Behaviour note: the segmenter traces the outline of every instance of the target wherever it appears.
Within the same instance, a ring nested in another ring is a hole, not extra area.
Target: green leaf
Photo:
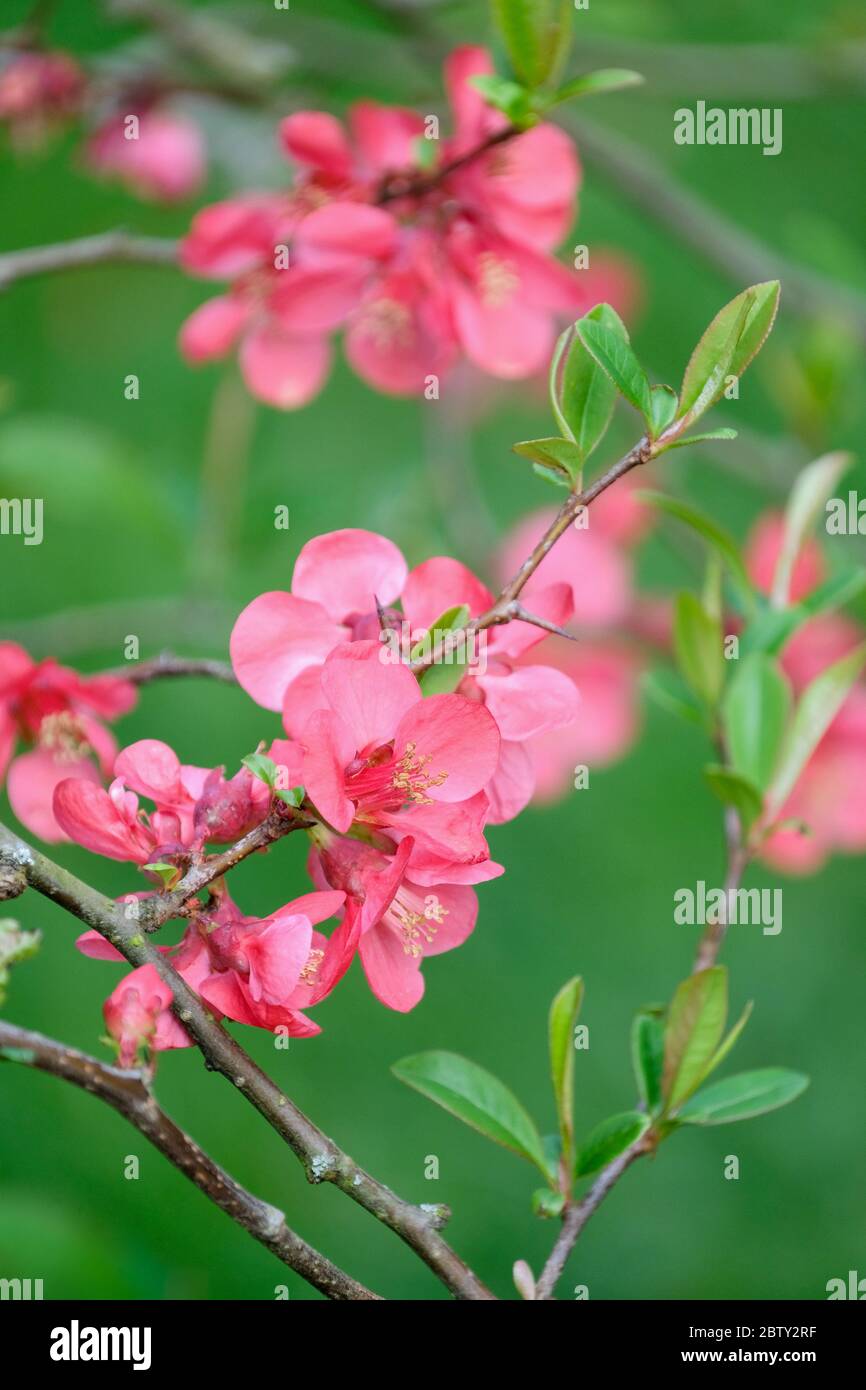
[[[705,719],[703,711],[695,701],[692,693],[678,673],[666,668],[661,668],[645,672],[641,676],[641,687],[652,701],[667,712],[690,723],[704,727]]]
[[[531,101],[531,94],[525,87],[518,83],[495,74],[482,74],[469,79],[469,85],[479,91],[489,105],[503,112],[511,120],[512,124],[522,127],[532,123],[535,117]]]
[[[576,322],[576,330],[584,346],[630,404],[643,415],[649,427],[652,408],[650,386],[645,372],[631,348],[628,333],[620,318],[610,306],[604,306],[608,310],[602,321],[588,314]]]
[[[740,635],[741,657],[756,651],[764,651],[770,654],[778,654],[792,635],[808,618],[835,611],[857,598],[866,587],[866,570],[848,568],[820,585],[798,603],[782,608],[765,607]]]
[[[300,806],[304,799],[306,789],[302,786],[297,786],[290,789],[275,789],[274,795],[279,799],[285,803],[296,808]]]
[[[727,1012],[727,972],[724,967],[714,966],[692,975],[679,986],[669,1008],[665,1034],[665,1049],[662,1088],[666,1113],[675,1110],[697,1089],[706,1075],[723,1033]]]
[[[725,427],[713,431],[703,432],[692,435],[684,435],[674,439],[658,452],[665,452],[671,449],[682,448],[698,443],[733,440],[737,437],[737,430]]]
[[[771,606],[782,609],[788,603],[791,578],[796,560],[818,517],[823,511],[826,500],[835,490],[839,481],[852,462],[851,455],[843,452],[833,452],[821,457],[802,470],[794,483],[785,512],[783,539],[774,575],[771,594]]]
[[[549,1219],[560,1215],[564,1206],[566,1198],[562,1192],[554,1192],[549,1187],[536,1190],[532,1195],[532,1208],[534,1213],[544,1219]]]
[[[814,616],[833,611],[850,603],[866,589],[866,569],[858,567],[853,569],[848,568],[825,581],[804,598],[799,605],[805,615]]]
[[[142,865],[143,870],[150,873],[159,879],[165,889],[171,889],[179,880],[181,876],[180,868],[172,864],[160,861],[156,861]]]
[[[676,415],[678,404],[678,398],[675,391],[667,385],[652,385],[650,392],[650,412],[651,438],[656,439],[671,424]]]
[[[781,1068],[766,1068],[736,1075],[714,1084],[695,1095],[677,1115],[679,1123],[695,1125],[716,1125],[747,1119],[779,1108],[796,1099],[808,1086],[810,1079],[801,1073]]]
[[[699,698],[711,707],[715,705],[721,692],[724,676],[724,658],[720,623],[708,614],[698,599],[692,593],[684,592],[677,597],[674,626],[674,646],[680,670],[691,688]]]
[[[647,1115],[637,1111],[630,1111],[608,1117],[595,1127],[579,1149],[575,1166],[575,1178],[581,1178],[589,1176],[599,1171],[620,1155],[647,1131],[650,1121]]]
[[[707,782],[714,793],[724,805],[733,807],[737,811],[744,834],[761,815],[763,808],[763,800],[760,790],[746,778],[720,765],[713,764],[705,767],[704,772]]]
[[[633,1067],[640,1095],[649,1112],[654,1112],[661,1102],[661,1083],[664,1052],[664,1029],[663,1010],[647,1010],[637,1013],[632,1026],[631,1041]]]
[[[730,1053],[744,1030],[753,1010],[753,1002],[749,1000],[740,1017],[714,1053],[706,1072],[706,1077],[717,1069]]]
[[[254,776],[266,783],[269,787],[274,788],[278,773],[276,764],[269,758],[258,751],[243,758],[242,763]]]
[[[410,660],[435,659],[441,647],[450,634],[461,631],[469,620],[470,612],[467,604],[453,605],[446,610],[431,624],[424,634],[410,649]]]
[[[691,528],[707,543],[723,562],[730,574],[745,605],[751,608],[754,602],[752,585],[736,543],[729,533],[696,507],[678,498],[657,491],[640,489],[635,495],[637,499],[650,504]]]
[[[766,655],[756,652],[741,659],[726,692],[723,707],[723,721],[726,741],[733,769],[763,792],[769,784],[777,763],[791,708],[791,691],[788,681],[776,663]]]
[[[561,65],[570,43],[572,30],[572,6],[569,0],[492,0],[492,11],[514,71],[518,77],[530,87],[537,87],[554,75]]]
[[[680,394],[680,418],[690,422],[706,411],[723,391],[726,376],[741,376],[762,346],[772,327],[778,307],[780,286],[777,280],[751,286],[725,305],[714,318],[699,341],[687,366]]]
[[[866,661],[866,643],[857,648],[819,674],[801,695],[781,751],[778,768],[768,794],[768,812],[774,816],[785,803],[809,759],[850,692],[861,672]]]
[[[549,98],[544,96],[539,104],[541,109],[546,110],[563,102],[582,98],[589,95],[602,94],[624,89],[644,83],[644,77],[636,71],[625,69],[601,69],[570,80],[558,89]]]
[[[586,349],[573,325],[560,340],[562,347],[555,355],[551,368],[551,396],[560,426],[576,443],[584,464],[603,438],[610,424],[617,394],[615,385]],[[594,307],[585,317],[592,322],[615,329],[618,319],[611,307],[602,303]]]
[[[577,482],[582,466],[582,456],[576,443],[569,439],[554,438],[522,441],[512,446],[513,452],[530,459],[555,475],[555,481],[570,488]]]
[[[564,985],[555,996],[550,1007],[548,1029],[551,1076],[559,1121],[563,1158],[567,1169],[570,1169],[574,1135],[573,1119],[574,1029],[583,998],[584,986],[581,976],[575,976]]]
[[[497,1078],[470,1060],[451,1052],[438,1050],[416,1054],[403,1059],[391,1068],[400,1080],[435,1102],[486,1137],[510,1149],[537,1166],[548,1181],[551,1176],[544,1154],[541,1138],[531,1118],[510,1090]]]

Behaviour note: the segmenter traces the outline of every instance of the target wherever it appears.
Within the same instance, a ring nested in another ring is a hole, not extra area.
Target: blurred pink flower
[[[183,245],[182,262],[192,273],[234,281],[227,295],[200,307],[180,330],[183,355],[195,362],[225,355],[240,341],[242,370],[251,393],[270,404],[290,409],[305,403],[320,390],[330,365],[330,335],[344,327],[346,355],[355,372],[380,392],[418,394],[463,354],[485,372],[505,379],[524,378],[547,364],[559,319],[589,309],[609,287],[610,272],[569,271],[549,254],[571,225],[580,171],[572,141],[559,127],[543,124],[505,142],[495,140],[508,124],[471,85],[472,77],[492,72],[490,56],[480,48],[460,48],[446,62],[445,78],[453,113],[453,132],[443,140],[427,141],[426,119],[411,111],[361,101],[350,110],[348,129],[328,113],[303,111],[286,118],[279,127],[283,148],[300,169],[294,187],[284,194],[250,195],[202,210]],[[435,151],[433,164],[421,159],[422,148]],[[613,275],[621,288],[628,275]]]
[[[805,874],[817,871],[833,852],[861,853],[866,849],[866,686],[861,682],[851,691],[804,770],[779,818],[799,822],[807,827],[807,834],[794,826],[777,831],[761,845],[761,858],[784,872]],[[843,615],[832,614],[815,617],[800,627],[784,648],[780,659],[796,697],[825,669],[864,641],[863,629]],[[781,515],[769,512],[757,521],[745,548],[751,577],[760,589],[769,590],[781,546],[783,527]],[[802,549],[794,566],[790,597],[795,602],[803,598],[825,578],[825,564],[818,544],[810,539]]]
[[[64,52],[34,52],[15,53],[0,71],[0,122],[8,122],[14,144],[24,148],[38,147],[62,124],[77,113],[85,88],[85,75],[72,57]]]
[[[84,157],[86,166],[97,176],[118,180],[137,197],[153,202],[174,203],[192,197],[202,185],[206,172],[206,156],[203,138],[199,127],[187,117],[163,108],[150,107],[139,112],[112,115],[93,132],[86,143]]]
[[[128,712],[137,701],[137,691],[131,683],[110,676],[84,677],[50,659],[36,663],[18,644],[4,642],[0,644],[0,783],[6,774],[8,796],[15,815],[34,834],[51,843],[66,838],[51,809],[54,790],[59,781],[73,776],[98,784],[101,774],[110,773],[117,746],[103,721],[111,721]],[[12,758],[19,739],[30,749]]]

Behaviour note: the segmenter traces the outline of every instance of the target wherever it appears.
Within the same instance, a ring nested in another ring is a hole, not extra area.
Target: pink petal
[[[330,708],[322,690],[321,679],[322,666],[318,664],[309,666],[286,687],[283,701],[282,714],[284,727],[293,739],[300,738],[311,714],[317,709]]]
[[[746,564],[753,582],[764,593],[770,593],[781,548],[785,525],[782,513],[770,511],[763,514],[752,529],[746,544]],[[804,597],[821,582],[825,574],[825,567],[820,548],[814,540],[809,539],[801,549],[795,562],[791,581],[789,599],[795,603]]]
[[[490,804],[488,820],[492,824],[503,824],[515,818],[529,804],[535,789],[535,773],[533,761],[529,751],[521,744],[502,739],[499,762],[495,773],[484,789]]]
[[[492,58],[486,49],[474,46],[461,46],[451,52],[444,64],[445,87],[454,116],[455,124],[454,153],[458,153],[477,144],[483,136],[504,126],[506,122],[503,116],[489,107],[480,93],[471,84],[472,77],[492,74],[494,70]]]
[[[320,664],[345,635],[344,630],[330,621],[328,615],[320,605],[281,591],[271,591],[256,598],[241,612],[233,628],[230,640],[230,652],[234,672],[243,689],[263,708],[281,710],[285,689],[306,667]]]
[[[334,201],[324,204],[307,215],[299,225],[294,241],[300,255],[311,255],[327,265],[356,261],[361,258],[377,261],[387,258],[394,251],[398,232],[397,223],[390,213],[384,209],[353,201]]]
[[[155,843],[142,826],[128,822],[119,812],[113,800],[103,788],[90,781],[77,777],[60,781],[54,792],[53,803],[54,816],[62,831],[77,843],[96,853],[114,859],[142,864],[146,863]]]
[[[222,358],[233,348],[249,318],[249,307],[238,297],[220,296],[207,301],[197,308],[185,321],[180,330],[179,341],[180,350],[187,360],[194,363]]]
[[[153,739],[143,739],[121,750],[115,762],[114,775],[122,780],[127,787],[161,805],[173,806],[188,799],[181,781],[181,766],[178,757],[168,745]]]
[[[340,326],[359,303],[368,272],[362,262],[343,267],[318,269],[298,266],[288,270],[269,298],[269,308],[282,329],[293,335],[323,335]]]
[[[271,917],[263,930],[254,930],[243,935],[241,945],[247,957],[250,971],[249,987],[252,998],[257,1001],[263,999],[276,1004],[285,1002],[297,983],[309,956],[312,938],[312,925],[307,917],[282,909]]]
[[[404,715],[415,707],[433,702],[422,700],[417,681],[405,665],[385,661],[386,647],[375,641],[346,643],[333,651],[322,669],[322,688],[332,709],[337,712],[350,732],[355,751],[363,752],[391,741]]]
[[[449,557],[434,557],[423,562],[410,572],[403,591],[402,608],[413,629],[427,629],[450,607],[468,605],[470,617],[476,617],[491,607],[494,601],[492,593],[468,568],[458,561]]]
[[[489,645],[495,657],[504,656],[516,658],[547,639],[548,635],[545,629],[521,620],[514,620],[501,627],[491,629],[488,634]],[[541,589],[534,589],[525,607],[535,616],[562,627],[571,620],[574,610],[574,600],[572,586],[565,582],[558,582]]]
[[[417,139],[423,137],[425,127],[423,117],[410,109],[386,106],[370,101],[361,101],[354,104],[349,114],[353,138],[363,160],[367,172],[380,175],[417,165],[417,157],[414,146]]]
[[[286,118],[280,123],[279,132],[281,143],[288,154],[296,161],[335,178],[347,178],[351,172],[351,152],[346,134],[342,125],[335,117],[325,112],[311,111],[299,111]]]
[[[571,723],[578,713],[579,697],[575,684],[568,676],[549,666],[522,666],[508,673],[478,676],[475,681],[484,693],[486,706],[496,721],[503,739],[517,742]]]
[[[281,200],[271,194],[228,200],[201,209],[193,219],[190,231],[181,244],[181,265],[185,269],[207,277],[232,278],[254,269],[264,262],[273,265],[274,249],[283,215]]]
[[[53,754],[41,747],[13,758],[9,767],[7,781],[7,793],[11,807],[18,820],[34,835],[51,844],[66,839],[65,826],[55,813],[54,800],[56,788],[68,778],[81,779],[76,785],[89,786],[99,783],[99,774],[93,763],[86,759],[67,762],[56,760]]]
[[[400,1012],[408,1012],[419,1002],[424,992],[424,981],[420,971],[420,959],[406,953],[402,942],[394,930],[382,923],[361,937],[359,951],[364,971],[373,993],[385,1006]]]
[[[360,529],[344,529],[317,536],[305,544],[298,555],[293,574],[292,590],[298,597],[320,603],[334,621],[343,621],[351,615],[375,612],[377,601],[386,606],[399,598],[407,573],[406,563],[399,549],[383,535]]]
[[[498,761],[500,737],[495,721],[483,706],[458,694],[443,694],[429,697],[412,706],[400,721],[394,740],[395,758],[403,757],[408,743],[414,745],[414,756],[424,758],[430,775],[446,774],[440,785],[430,784],[426,793],[435,801],[462,802],[477,793],[493,775]]]
[[[354,755],[357,746],[350,732],[340,718],[330,710],[318,709],[311,715],[301,740],[304,749],[303,782],[308,795],[318,811],[330,825],[342,833],[349,829],[354,815],[354,806],[345,793],[345,769]]]
[[[80,952],[89,958],[114,962],[121,962],[125,960],[121,953],[96,930],[88,930],[80,935],[76,940],[75,945]]]
[[[304,405],[318,393],[326,380],[330,365],[330,347],[325,337],[293,337],[272,324],[264,324],[251,330],[243,339],[239,359],[242,374],[251,393],[257,398],[279,409],[295,409]]]
[[[552,347],[554,332],[551,316],[519,298],[519,287],[507,291],[503,298],[486,297],[479,289],[455,282],[452,289],[452,297],[456,330],[467,356],[480,370],[505,379],[519,379],[533,374],[546,363]]]

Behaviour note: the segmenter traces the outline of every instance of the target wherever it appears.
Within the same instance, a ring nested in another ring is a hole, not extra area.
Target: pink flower
[[[64,52],[24,52],[13,56],[0,72],[0,121],[9,122],[14,142],[20,146],[30,148],[40,146],[54,130],[78,112],[85,87],[85,75],[74,59]]]
[[[454,693],[423,698],[416,679],[404,665],[382,662],[382,645],[372,640],[341,645],[334,650],[321,670],[322,707],[312,712],[300,741],[304,749],[303,782],[314,805],[328,823],[343,834],[355,823],[388,828],[412,810],[423,825],[427,809],[439,803],[465,803],[484,787],[497,765],[500,737],[495,721],[481,705]]]
[[[805,833],[794,825],[777,831],[761,844],[761,857],[776,868],[789,873],[810,873],[818,870],[833,852],[859,853],[866,849],[866,686],[861,682],[853,688],[803,771],[779,817],[804,824]],[[782,650],[781,662],[797,698],[820,673],[863,642],[862,629],[841,614],[817,616],[800,627]],[[745,548],[750,575],[760,589],[770,590],[781,546],[783,525],[780,515],[768,512],[757,521]],[[794,564],[790,596],[792,603],[803,598],[824,579],[824,558],[816,542],[807,541]]]
[[[279,408],[295,408],[308,402],[322,387],[330,366],[329,334],[345,321],[392,250],[397,226],[385,210],[348,201],[333,201],[312,210],[299,199],[266,196],[240,199],[206,208],[198,214],[181,250],[184,267],[208,277],[235,277],[230,294],[204,303],[182,326],[179,345],[187,359],[197,362],[225,356],[239,342],[241,370],[251,394]]]
[[[203,139],[198,126],[188,118],[163,108],[151,107],[135,113],[114,115],[100,125],[90,137],[85,148],[85,163],[94,174],[119,181],[137,197],[150,201],[168,203],[182,201],[194,195],[202,185],[206,172],[206,159]]]
[[[104,1005],[104,1016],[109,1034],[118,1044],[118,1058],[120,1066],[128,1068],[138,1065],[152,1052],[192,1045],[188,1034],[170,1011],[172,996],[169,986],[164,983],[153,965],[148,964],[134,970],[123,978],[109,996]]]
[[[117,746],[102,720],[114,720],[131,709],[137,700],[136,688],[128,682],[108,676],[83,677],[51,660],[35,663],[17,643],[0,643],[0,782],[8,770],[7,789],[13,812],[32,833],[49,842],[66,838],[51,809],[56,783],[71,776],[99,783],[101,773],[110,772]],[[11,757],[20,738],[30,751]]]
[[[350,110],[348,130],[326,112],[293,113],[279,127],[283,148],[299,168],[295,184],[288,194],[249,196],[207,208],[197,216],[182,249],[183,264],[194,273],[233,280],[229,293],[200,307],[181,330],[181,349],[191,362],[223,356],[239,343],[241,367],[251,393],[273,405],[289,409],[307,403],[321,388],[330,364],[330,335],[344,327],[346,354],[356,373],[381,392],[418,393],[446,373],[462,353],[485,372],[510,380],[538,371],[550,354],[558,317],[572,316],[597,302],[600,278],[586,270],[577,275],[553,260],[549,252],[570,226],[580,173],[572,142],[559,128],[543,124],[466,158],[505,127],[504,117],[486,105],[470,80],[493,69],[485,50],[464,47],[451,55],[445,73],[454,116],[453,134],[433,144],[434,164],[421,161],[427,123],[418,113],[362,101]]]
[[[115,777],[107,791],[102,786],[76,777],[60,781],[54,790],[53,809],[58,824],[69,838],[100,855],[141,865],[163,861],[184,864],[191,851],[200,849],[206,842],[223,843],[235,840],[260,823],[268,813],[271,793],[267,785],[244,768],[227,782],[219,769],[210,770],[182,764],[169,746],[156,740],[142,740],[121,751],[114,763]],[[268,751],[274,761],[287,767],[286,784],[297,784],[301,757],[292,744],[280,739]],[[155,809],[148,814],[139,808],[139,795],[154,801]]]
[[[423,996],[424,982],[420,969],[423,959],[459,947],[473,931],[477,916],[477,898],[472,888],[452,883],[426,885],[413,881],[409,864],[413,843],[406,838],[392,856],[365,843],[328,835],[318,838],[310,866],[313,878],[342,888],[358,913],[361,961],[373,994],[386,1006],[401,1012],[410,1011]]]

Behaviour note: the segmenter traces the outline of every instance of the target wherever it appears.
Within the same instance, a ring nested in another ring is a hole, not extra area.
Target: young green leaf
[[[277,778],[277,766],[271,759],[258,751],[243,758],[242,763],[253,775],[266,783],[269,787],[273,788]]]
[[[744,1030],[753,1010],[753,1002],[749,1001],[744,1008],[740,1017],[714,1053],[707,1069],[706,1076],[708,1076],[720,1066],[735,1045]]]
[[[780,754],[778,767],[768,794],[768,812],[773,816],[782,808],[809,759],[853,687],[866,662],[866,644],[862,644],[819,674],[805,690],[798,703]]]
[[[395,1076],[488,1138],[510,1149],[537,1166],[549,1182],[552,1176],[545,1159],[541,1138],[531,1118],[510,1090],[497,1078],[470,1060],[451,1052],[438,1050],[416,1054],[403,1059],[391,1068]]]
[[[694,530],[722,560],[734,583],[743,606],[751,609],[754,605],[754,596],[751,582],[736,543],[729,533],[696,507],[678,498],[653,490],[640,489],[635,495],[637,499],[650,504]]]
[[[530,92],[520,84],[495,74],[483,74],[470,78],[470,85],[479,91],[489,105],[503,112],[514,125],[521,127],[530,125],[535,119]]]
[[[627,330],[618,315],[609,306],[605,306],[608,311],[602,320],[589,314],[577,321],[576,330],[583,345],[608,376],[622,395],[645,419],[649,428],[652,408],[650,385],[645,372],[631,347]]]
[[[450,634],[462,630],[469,619],[470,613],[468,606],[464,604],[453,606],[443,612],[413,646],[410,652],[410,660],[418,660],[432,657]]]
[[[727,1014],[727,972],[724,967],[714,966],[689,976],[677,989],[669,1009],[666,1027],[662,1088],[666,1112],[674,1111],[697,1089],[706,1075],[723,1033]]]
[[[644,77],[636,71],[624,69],[601,69],[573,79],[561,86],[549,97],[542,97],[539,107],[544,110],[558,104],[596,94],[602,94],[625,89],[643,83]]]
[[[723,721],[726,741],[733,770],[762,791],[768,786],[775,769],[788,721],[791,707],[791,691],[787,679],[778,666],[770,657],[757,652],[741,658],[726,693],[723,705]]]
[[[548,1029],[551,1076],[559,1121],[563,1157],[566,1167],[570,1169],[574,1135],[573,1120],[574,1029],[583,998],[584,988],[582,978],[576,975],[562,987],[554,998],[550,1007]]]
[[[851,455],[843,452],[834,452],[823,456],[806,467],[798,476],[790,494],[785,513],[783,539],[774,575],[771,594],[771,605],[776,608],[783,608],[788,603],[791,578],[797,558],[828,498],[835,490],[841,478],[852,462]]]
[[[754,784],[739,774],[719,765],[712,764],[705,767],[704,772],[707,782],[714,793],[724,805],[733,807],[737,811],[744,834],[761,815],[763,807],[763,801],[760,791]]]
[[[780,1068],[768,1068],[739,1074],[716,1083],[699,1092],[682,1109],[676,1118],[680,1123],[705,1126],[722,1124],[747,1119],[780,1108],[797,1098],[808,1087],[809,1079],[803,1074]]]
[[[664,1027],[663,1010],[651,1010],[647,1009],[636,1015],[632,1027],[631,1039],[632,1061],[639,1092],[647,1109],[651,1114],[659,1106],[661,1099],[661,1083],[664,1052]]]
[[[275,789],[274,795],[280,800],[287,804],[296,808],[300,806],[304,799],[306,789],[302,786],[298,786],[288,789]]]
[[[568,487],[574,486],[580,474],[583,460],[577,444],[571,440],[556,437],[534,440],[522,441],[512,446],[512,450],[519,455],[530,459],[556,475],[556,480]]]
[[[537,87],[555,75],[561,66],[570,43],[572,30],[572,7],[569,0],[492,0],[492,10],[513,69],[517,76],[530,87]]]
[[[650,389],[650,431],[652,439],[657,439],[672,422],[676,416],[678,401],[676,393],[672,388],[666,385],[653,385]]]
[[[661,668],[642,673],[640,684],[645,693],[658,707],[675,716],[695,725],[703,726],[705,722],[704,712],[696,702],[690,690],[680,676],[674,671],[667,668]]]
[[[679,416],[690,422],[706,411],[723,391],[726,377],[740,377],[762,346],[772,327],[778,307],[780,287],[778,280],[755,285],[744,291],[722,308],[712,321],[698,343],[687,366],[680,394]],[[718,370],[721,363],[725,371]]]
[[[677,597],[674,626],[674,647],[680,669],[689,686],[702,701],[711,707],[715,705],[720,695],[724,678],[724,660],[721,624],[708,614],[698,599],[692,593],[684,592]]]
[[[576,444],[584,464],[602,440],[610,424],[617,394],[616,386],[584,346],[574,326],[566,334],[561,353],[556,357],[551,369],[551,391],[558,420]],[[620,320],[608,304],[602,303],[595,306],[585,317],[589,320],[615,331]]]
[[[579,1149],[575,1165],[575,1178],[581,1178],[593,1175],[618,1157],[647,1131],[650,1121],[647,1115],[637,1111],[630,1111],[608,1117],[594,1128]]]
[[[682,448],[695,444],[709,442],[734,440],[737,436],[737,431],[727,427],[716,430],[689,435],[684,435],[674,439],[657,452],[663,453],[671,449]]]

